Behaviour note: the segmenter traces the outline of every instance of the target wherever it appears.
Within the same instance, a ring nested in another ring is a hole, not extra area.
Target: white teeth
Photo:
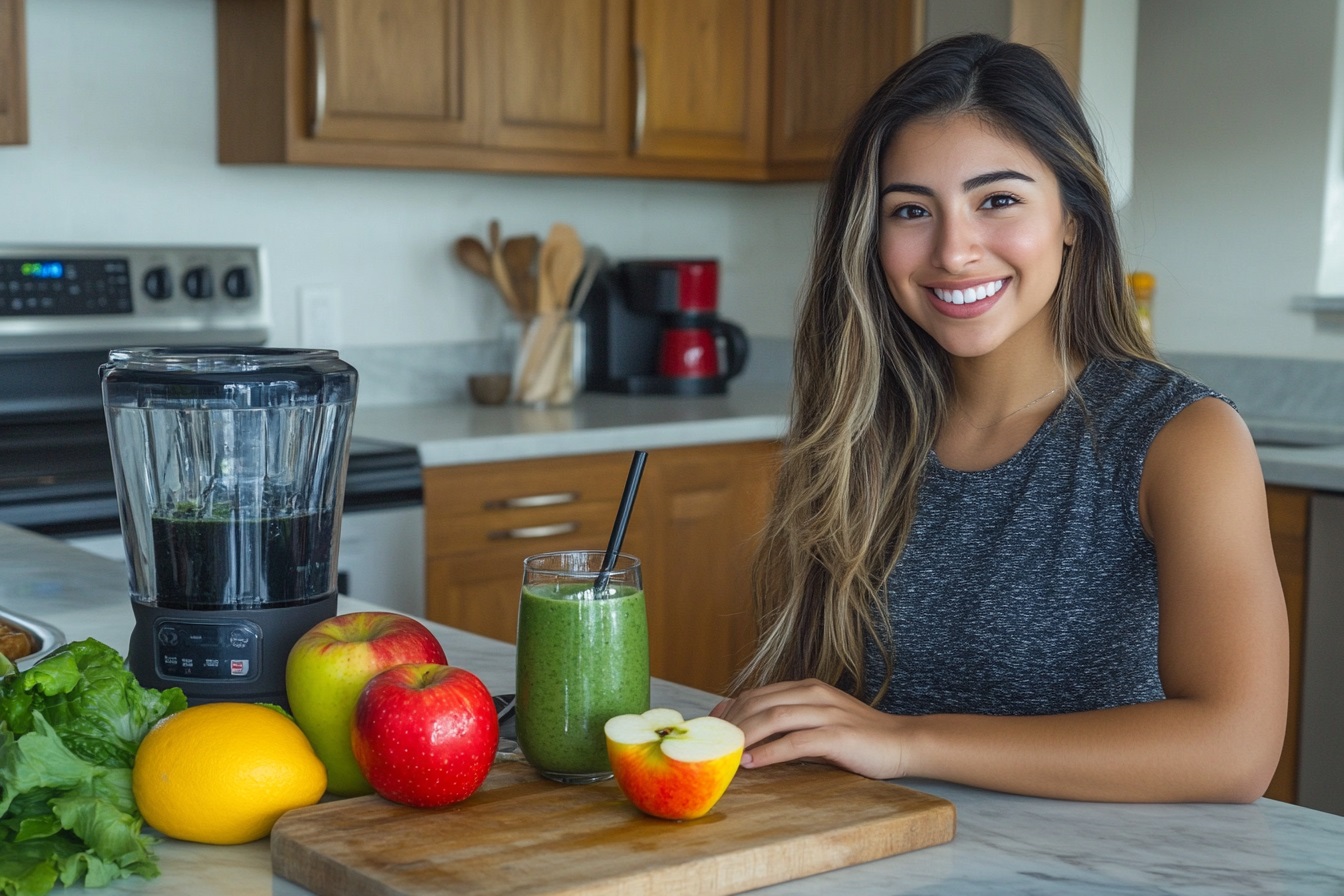
[[[950,290],[935,288],[931,289],[936,297],[945,302],[958,305],[972,303],[982,300],[999,292],[1003,285],[1004,280],[997,280],[966,289],[958,289]]]

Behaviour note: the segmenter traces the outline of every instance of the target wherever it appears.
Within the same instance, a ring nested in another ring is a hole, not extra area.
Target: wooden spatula
[[[533,316],[537,310],[537,275],[536,270],[541,240],[533,234],[506,238],[503,243],[502,254],[507,274],[520,307],[526,318]]]

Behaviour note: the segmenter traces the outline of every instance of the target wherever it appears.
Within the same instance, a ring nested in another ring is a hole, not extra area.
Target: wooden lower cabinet
[[[1313,492],[1305,489],[1276,486],[1268,486],[1267,496],[1272,542],[1287,609],[1290,653],[1288,716],[1283,749],[1279,764],[1265,796],[1287,802],[1297,802],[1297,770],[1302,672],[1302,655],[1310,500]]]
[[[641,559],[649,618],[651,666],[655,676],[721,694],[749,651],[755,634],[750,605],[750,564],[774,483],[776,447],[768,441],[651,450],[623,550]],[[523,559],[531,554],[560,549],[604,549],[632,455],[628,451],[590,455],[432,468],[425,471],[426,539],[426,616],[435,621],[509,642],[514,640]]]
[[[26,40],[24,9],[24,0],[0,0],[0,145],[26,144],[28,139]]]

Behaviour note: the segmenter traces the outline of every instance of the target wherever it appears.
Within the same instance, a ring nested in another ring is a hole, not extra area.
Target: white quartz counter
[[[466,403],[358,408],[355,417],[355,432],[361,436],[416,444],[425,467],[731,442],[779,439],[787,426],[788,391],[784,386],[733,384],[728,395],[688,397],[668,396],[636,397],[595,393],[581,393],[569,407],[539,409],[513,404],[482,406]]]
[[[786,433],[789,394],[785,385],[733,384],[727,396],[697,397],[636,397],[590,393],[580,395],[571,407],[535,409],[512,404],[488,407],[457,403],[359,408],[354,425],[358,435],[417,445],[425,467],[729,442],[778,439]],[[1287,447],[1263,444],[1258,450],[1267,483],[1344,493],[1344,448],[1344,444],[1324,447]]]
[[[1265,481],[1269,484],[1344,493],[1344,445],[1317,447],[1287,447],[1262,445],[1257,448]]]
[[[950,799],[957,808],[958,830],[952,843],[770,888],[769,893],[816,893],[879,894],[942,893],[972,896],[1011,894],[1153,893],[1234,896],[1241,894],[1344,894],[1344,818],[1269,800],[1247,805],[1115,805],[1068,802],[1011,796],[925,780],[906,780],[903,784]],[[96,636],[124,653],[133,623],[121,564],[89,555],[40,536],[0,525],[0,607],[50,622],[72,639]],[[156,847],[162,877],[117,882],[104,893],[287,896],[305,891],[271,875],[267,841],[223,848],[165,840]],[[496,693],[512,690],[512,646],[430,623],[452,662],[475,672]],[[692,712],[706,711],[715,701],[714,696],[663,682],[655,682],[654,702]],[[340,612],[371,607],[344,599]]]

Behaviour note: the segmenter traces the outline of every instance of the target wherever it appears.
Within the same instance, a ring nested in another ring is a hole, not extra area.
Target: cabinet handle
[[[579,492],[563,492],[558,493],[534,495],[503,499],[491,500],[484,503],[484,508],[492,510],[505,509],[519,509],[552,506],[573,503],[580,499]]]
[[[645,54],[641,46],[636,45],[633,49],[634,64],[636,80],[635,111],[635,126],[632,141],[632,153],[639,153],[641,149],[645,130],[647,106],[647,71]]]
[[[555,524],[527,527],[521,527],[490,532],[487,537],[492,540],[527,539],[535,539],[567,534],[577,531],[579,527],[578,522],[564,522]]]
[[[327,101],[327,71],[325,57],[325,45],[324,34],[321,22],[314,18],[310,20],[313,54],[314,109],[311,125],[311,137],[318,137],[324,121]]]

